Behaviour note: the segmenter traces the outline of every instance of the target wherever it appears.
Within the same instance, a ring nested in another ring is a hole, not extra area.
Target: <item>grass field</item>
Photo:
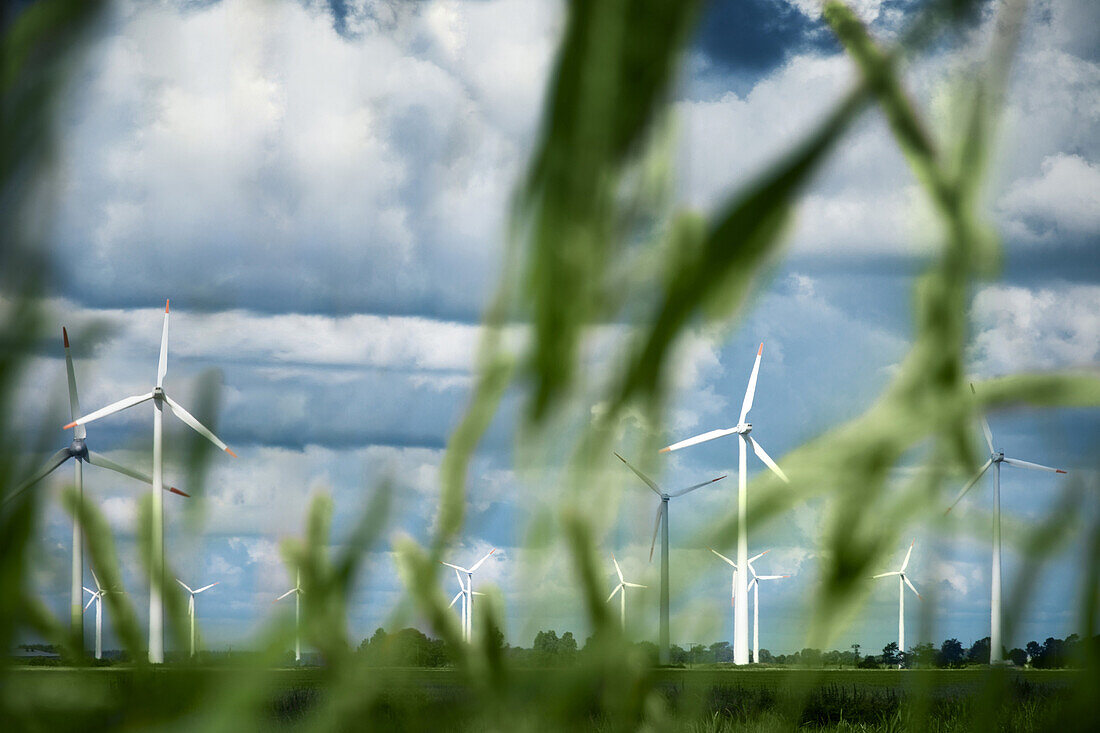
[[[1088,722],[1089,710],[1077,710],[1071,692],[1083,673],[1070,670],[910,670],[664,669],[653,671],[646,709],[659,728],[707,730],[808,728],[818,730],[1048,730],[1064,726],[1060,721]],[[325,716],[330,671],[318,668],[258,671],[228,668],[164,669],[149,673],[123,667],[86,669],[25,667],[13,670],[0,690],[4,707],[43,730],[69,730],[99,724],[139,725],[165,719],[163,705],[171,705],[182,717],[237,686],[263,685],[265,703],[258,717],[273,726],[288,726]],[[360,680],[363,721],[397,729],[493,729],[493,710],[476,684],[452,670],[377,668]],[[585,713],[606,706],[606,697],[638,691],[612,689],[602,680],[569,670],[531,670],[514,671],[501,684],[514,712],[526,707],[539,711],[532,727],[553,729],[567,721],[588,720],[593,729],[603,729],[599,716]]]

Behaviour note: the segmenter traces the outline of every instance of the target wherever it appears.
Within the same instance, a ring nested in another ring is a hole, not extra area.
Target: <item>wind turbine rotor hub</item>
[[[1004,462],[1004,452],[994,452],[991,456],[992,462]]]
[[[72,457],[84,460],[88,460],[88,450],[84,439],[75,438],[72,442],[69,448],[69,452]]]
[[[737,428],[737,432],[743,435],[747,435],[751,433],[752,429],[752,423],[741,423]]]
[[[163,388],[160,386],[156,386],[153,391],[153,399],[163,399],[165,395]]]

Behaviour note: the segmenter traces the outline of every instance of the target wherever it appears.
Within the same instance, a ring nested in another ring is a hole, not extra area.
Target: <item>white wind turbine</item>
[[[190,657],[194,657],[195,653],[195,596],[217,585],[220,581],[208,585],[198,589],[192,589],[180,579],[176,578],[177,582],[189,593],[188,611],[190,626]]]
[[[669,626],[669,596],[670,592],[669,577],[669,523],[668,512],[670,499],[680,496],[726,478],[722,476],[670,493],[663,492],[658,484],[616,452],[617,457],[639,477],[660,499],[657,509],[654,532],[651,543],[650,562],[653,555],[658,531],[663,528],[662,539],[659,644],[659,661],[663,664],[667,664],[669,660],[670,631]]]
[[[74,438],[69,446],[58,451],[35,473],[16,487],[5,499],[5,504],[51,473],[69,459],[74,459],[75,478],[74,483],[79,503],[83,501],[82,463],[86,461],[91,464],[117,472],[152,485],[152,478],[145,474],[120,465],[89,449],[86,443],[86,428],[82,425],[74,425]],[[79,630],[83,647],[83,622],[82,618],[83,596],[83,549],[82,526],[78,515],[73,518],[70,618],[73,630]],[[63,338],[66,360],[67,377],[71,417],[75,420],[80,413],[77,386],[67,331],[63,326]],[[184,496],[190,495],[173,487],[164,487],[169,491]]]
[[[963,488],[947,511],[949,513],[992,465],[994,470],[993,520],[991,599],[990,664],[999,664],[1003,662],[1002,647],[1001,612],[1001,537],[1000,514],[1000,471],[1002,463],[1014,467],[1063,474],[1067,471],[1004,456],[1004,451],[999,451],[994,448],[992,432],[983,414],[980,418],[982,430],[990,452],[990,456],[977,473]],[[971,385],[972,393],[975,388]]]
[[[758,575],[752,563],[754,559],[758,559],[764,552],[749,560],[748,565],[749,570],[752,576],[752,581],[748,584],[753,593],[753,653],[752,658],[755,663],[759,663],[760,659],[759,654],[759,600],[758,595],[760,582],[780,579],[790,577],[789,574],[783,575]]]
[[[753,662],[758,661],[758,633],[757,629],[758,619],[758,597],[755,586],[757,578],[768,580],[790,576],[757,576],[752,565],[753,562],[771,550],[766,550],[748,559],[746,563],[754,579],[746,585],[745,594],[751,587],[754,591],[754,616],[753,629],[754,643]],[[738,587],[738,565],[734,561],[711,548],[707,548],[715,555],[724,561],[733,568],[731,583],[731,605],[736,609],[736,602]]]
[[[463,633],[463,640],[469,642],[470,640],[467,634],[467,620],[468,616],[467,601],[467,593],[478,596],[482,596],[486,594],[474,591],[469,591],[458,570],[456,568],[455,573],[460,589],[458,593],[453,598],[447,608],[452,608],[461,598],[462,602],[460,607]]]
[[[904,597],[905,585],[920,599],[922,598],[905,573],[915,544],[915,539],[906,554],[901,567],[898,571],[883,573],[872,576],[872,579],[891,576],[898,576],[899,597],[898,642],[899,653],[904,653],[905,647],[904,609],[905,605]]]
[[[620,594],[620,604],[621,626],[624,631],[626,627],[625,604],[625,587],[643,588],[647,588],[648,586],[625,581],[622,571],[613,554],[612,555],[613,562],[619,580],[619,584],[615,588],[608,597],[607,602],[611,601],[617,593]]]
[[[464,585],[460,574],[458,577],[460,585],[463,589],[464,599],[464,617],[463,622],[464,640],[469,642],[472,637],[473,595],[483,595],[472,591],[472,576],[477,570],[489,557],[495,553],[496,548],[492,548],[489,552],[468,569],[457,565],[441,561],[442,564],[453,569],[458,573],[466,573],[466,581]]]
[[[295,597],[295,662],[297,663],[301,661],[300,642],[300,598],[303,592],[301,587],[300,570],[296,572],[296,585],[273,601],[274,604],[294,593]]]
[[[163,615],[164,547],[164,523],[161,491],[163,484],[163,447],[162,430],[163,410],[165,403],[179,419],[221,449],[235,457],[235,453],[223,442],[182,407],[168,396],[163,389],[163,381],[167,371],[169,306],[166,300],[156,384],[151,392],[126,398],[77,419],[62,429],[81,426],[128,408],[151,400],[154,407],[153,442],[152,511],[152,543],[150,561],[150,575],[149,662],[164,663]]]
[[[788,481],[787,477],[756,440],[751,437],[752,425],[746,419],[753,403],[762,353],[763,344],[761,342],[744,398],[738,424],[734,427],[710,431],[673,444],[660,451],[665,453],[733,434],[738,434],[739,459],[738,468],[738,530],[737,559],[740,567],[748,564],[747,514],[747,470],[746,463],[747,447],[751,446],[755,454],[783,481]],[[738,591],[735,595],[735,616],[734,663],[739,664],[748,664],[748,617],[747,594],[748,575],[736,574],[734,580]]]
[[[95,602],[95,646],[94,659],[102,659],[102,598],[110,591],[102,587],[94,570],[90,570],[96,587],[95,591],[86,587],[81,588],[92,596],[83,607],[82,613],[87,611],[90,606]]]

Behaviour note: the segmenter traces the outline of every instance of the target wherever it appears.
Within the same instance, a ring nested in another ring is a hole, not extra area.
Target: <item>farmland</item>
[[[681,728],[721,729],[748,723],[761,728],[801,726],[813,729],[892,729],[900,724],[913,729],[951,730],[998,727],[1007,730],[1047,730],[1062,720],[1089,720],[1090,710],[1079,710],[1071,694],[1084,673],[1077,671],[1006,670],[991,674],[988,669],[946,670],[821,670],[765,669],[739,670],[707,668],[652,670],[646,690],[616,689],[604,677],[581,670],[513,670],[496,694],[497,702],[507,701],[513,721],[528,719],[554,724],[587,721],[595,730],[602,727],[600,716],[586,712],[607,708],[607,697],[647,695],[643,708],[650,722]],[[2,691],[4,707],[51,730],[77,729],[98,722],[139,724],[163,717],[166,711],[152,708],[165,705],[184,716],[237,686],[244,695],[262,685],[260,719],[272,724],[318,723],[335,714],[328,704],[332,671],[321,668],[263,670],[226,668],[141,670],[125,667],[90,669],[60,668],[13,668]],[[376,667],[355,677],[362,690],[356,701],[365,721],[406,729],[473,729],[483,726],[499,707],[486,703],[485,689],[457,671]]]

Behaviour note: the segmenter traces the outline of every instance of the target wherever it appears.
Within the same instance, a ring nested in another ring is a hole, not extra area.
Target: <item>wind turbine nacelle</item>
[[[156,386],[153,390],[153,398],[159,400],[164,399],[165,395],[163,388],[160,386]]]
[[[1003,462],[1004,458],[1004,452],[994,452],[991,456],[992,462]]]
[[[88,460],[88,451],[85,440],[77,438],[72,441],[69,449],[69,453],[73,457],[84,460]]]
[[[737,426],[736,431],[740,434],[744,435],[748,435],[752,430],[752,423],[742,423]]]

